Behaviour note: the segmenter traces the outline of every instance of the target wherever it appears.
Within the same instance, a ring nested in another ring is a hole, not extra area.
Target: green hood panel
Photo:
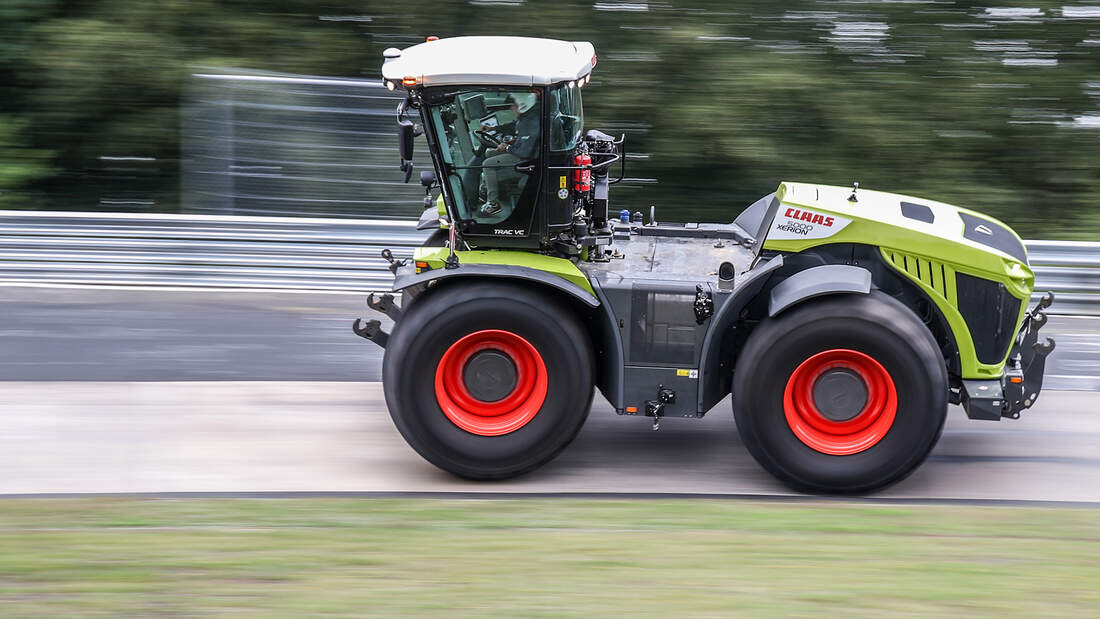
[[[827,243],[862,243],[938,259],[965,266],[962,270],[981,277],[992,278],[1010,277],[1020,282],[1015,293],[1024,299],[1024,287],[1030,295],[1032,274],[1027,264],[1007,253],[964,236],[965,227],[960,213],[988,222],[990,228],[1003,229],[1022,245],[1018,236],[999,221],[975,212],[937,201],[863,189],[856,191],[857,202],[847,200],[853,193],[852,188],[788,182],[783,182],[776,193],[781,204],[764,243],[764,248],[779,251],[796,252]],[[929,215],[932,222],[905,216],[902,203],[910,204],[922,216]],[[813,215],[823,216],[815,221]]]
[[[1034,276],[1026,261],[1021,261],[1006,252],[966,237],[962,214],[988,224],[988,228],[1022,244],[1017,235],[995,219],[945,203],[890,193],[860,189],[855,192],[856,201],[849,201],[853,189],[843,187],[783,182],[776,193],[780,205],[764,243],[764,249],[786,252],[799,252],[824,244],[849,243],[879,246],[886,262],[920,287],[939,308],[949,324],[959,349],[963,378],[988,378],[1002,375],[1004,363],[984,364],[978,361],[970,331],[958,308],[955,273],[962,273],[1002,283],[1010,294],[1022,301],[1017,327],[1025,312],[1034,285]]]

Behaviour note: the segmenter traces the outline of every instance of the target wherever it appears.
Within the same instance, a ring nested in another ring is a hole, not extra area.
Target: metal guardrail
[[[379,254],[383,248],[392,248],[396,257],[411,257],[412,248],[422,243],[428,234],[417,230],[411,220],[358,220],[220,216],[22,212],[0,211],[0,282],[17,283],[172,286],[358,291],[387,289],[393,278]]]
[[[405,257],[428,236],[410,220],[396,219],[359,220],[258,217],[0,211],[0,282],[13,283],[174,286],[357,291],[385,289],[392,278],[379,251],[391,247],[396,257]],[[1036,291],[1053,290],[1058,297],[1051,314],[1100,314],[1100,243],[1060,241],[1027,241],[1030,260],[1036,275]]]
[[[1025,242],[1029,256],[1029,262],[1036,276],[1035,293],[1032,300],[1036,301],[1041,292],[1054,291],[1056,298],[1055,304],[1047,311],[1051,314],[1070,315],[1100,315],[1100,242],[1032,240]]]

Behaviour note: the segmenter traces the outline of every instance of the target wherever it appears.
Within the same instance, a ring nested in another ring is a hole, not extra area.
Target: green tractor
[[[423,132],[435,169],[420,173],[427,195],[420,229],[435,229],[409,260],[384,252],[395,275],[392,293],[368,297],[368,306],[394,320],[389,334],[378,319],[354,324],[355,332],[385,348],[383,376],[386,401],[395,425],[411,446],[434,465],[467,479],[488,480],[513,477],[533,470],[561,453],[583,426],[597,388],[619,415],[652,417],[654,430],[665,417],[700,418],[730,394],[739,436],[758,463],[799,491],[862,494],[904,479],[926,458],[941,433],[949,403],[961,404],[971,419],[1016,418],[1036,401],[1053,341],[1037,339],[1053,295],[1047,294],[1028,312],[1034,282],[1024,245],[1012,230],[992,218],[945,203],[858,188],[784,182],[727,223],[657,223],[654,214],[611,209],[608,188],[624,178],[624,140],[583,128],[581,94],[598,60],[591,43],[508,37],[457,37],[384,52],[383,83],[407,95],[397,109],[401,166],[409,182],[414,137]]]

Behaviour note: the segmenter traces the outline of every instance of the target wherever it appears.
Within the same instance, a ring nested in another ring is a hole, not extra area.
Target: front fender
[[[769,316],[774,316],[786,309],[804,300],[822,295],[838,293],[849,293],[870,294],[872,279],[871,271],[855,266],[834,264],[813,267],[790,276],[772,288],[769,301]]]

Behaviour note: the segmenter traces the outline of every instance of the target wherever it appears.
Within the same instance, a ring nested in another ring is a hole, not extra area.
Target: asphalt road
[[[365,315],[364,295],[294,293],[8,287],[0,286],[0,380],[155,381],[230,380],[235,381],[378,381],[381,377],[381,348],[354,335],[349,328],[354,317]],[[1043,331],[1056,339],[1058,346],[1048,361],[1046,389],[1100,389],[1100,318],[1053,317]]]
[[[701,493],[783,495],[789,492],[761,470],[739,443],[727,401],[701,420],[667,419],[656,433],[645,418],[619,417],[600,398],[576,442],[557,461],[526,477],[501,483],[468,483],[433,468],[407,447],[389,420],[380,389],[380,350],[350,333],[350,319],[363,309],[360,295],[14,288],[0,288],[0,409],[5,423],[0,438],[0,494],[111,492],[281,492],[288,491],[598,493]],[[899,498],[1100,501],[1100,417],[1094,392],[1057,390],[1100,388],[1100,320],[1053,317],[1046,330],[1059,341],[1047,371],[1050,378],[1038,404],[1018,421],[982,422],[967,420],[959,407],[952,407],[943,438],[928,461],[915,475],[880,496]]]

